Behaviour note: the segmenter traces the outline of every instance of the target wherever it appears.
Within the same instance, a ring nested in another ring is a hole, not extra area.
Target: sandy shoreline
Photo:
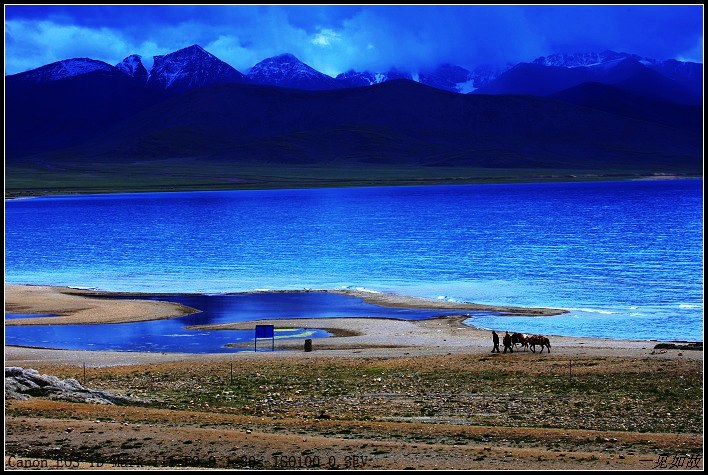
[[[452,302],[436,301],[361,291],[335,291],[335,293],[363,298],[371,303],[386,305],[449,309],[451,314],[445,317],[415,321],[379,318],[347,318],[285,319],[241,322],[216,325],[200,325],[187,328],[194,330],[218,330],[253,329],[256,324],[272,324],[279,328],[320,328],[329,331],[334,336],[324,339],[313,339],[313,353],[303,353],[303,340],[278,340],[275,346],[279,350],[291,350],[254,354],[250,352],[205,354],[64,350],[6,346],[5,351],[6,363],[25,367],[33,362],[50,361],[72,364],[86,363],[91,366],[129,365],[171,361],[206,360],[224,358],[316,358],[324,352],[329,356],[358,357],[391,357],[417,355],[482,354],[491,351],[491,332],[461,323],[469,317],[453,312],[478,309],[476,305],[458,305]],[[61,314],[49,322],[44,318],[34,318],[7,320],[5,325],[89,323],[93,324],[151,320],[158,318],[171,318],[199,311],[173,303],[139,300],[120,300],[101,298],[115,294],[58,287],[6,285],[6,311]],[[654,341],[621,340],[559,336],[550,336],[553,354],[582,356],[587,355],[702,359],[702,351],[654,350]],[[528,353],[522,350],[516,353]]]
[[[313,339],[313,352],[304,353],[302,340],[279,340],[275,342],[276,351],[201,354],[179,353],[104,351],[68,350],[5,346],[5,366],[31,367],[37,364],[55,363],[63,365],[95,367],[124,366],[175,362],[186,364],[191,362],[280,360],[284,358],[290,360],[316,361],[322,358],[403,358],[454,355],[476,355],[491,354],[490,332],[463,325],[460,318],[451,317],[431,320],[415,321],[345,318],[336,319],[268,320],[267,324],[275,324],[277,328],[298,328],[307,327],[326,328],[335,334],[337,330],[359,334],[354,336],[331,337],[323,339]],[[551,353],[552,357],[612,357],[703,360],[703,351],[653,350],[656,342],[556,336],[551,338]],[[535,356],[531,351],[518,350],[511,354],[492,355],[494,358],[547,357],[547,353],[540,354],[537,349]],[[251,329],[259,321],[224,325],[223,329]],[[251,342],[239,346],[252,348]],[[214,329],[218,326],[203,326]]]
[[[562,173],[549,176],[527,177],[518,177],[509,179],[489,180],[482,177],[475,178],[462,182],[456,179],[443,180],[437,183],[419,183],[403,184],[384,180],[377,184],[355,184],[350,187],[384,186],[388,187],[415,186],[451,186],[513,184],[544,183],[575,183],[660,180],[701,180],[704,176],[696,174],[685,174],[645,173],[618,176],[614,174],[609,175],[594,173],[583,175],[566,174]],[[202,182],[196,185],[177,188],[170,186],[168,190],[158,187],[153,189],[125,187],[121,189],[109,188],[87,189],[59,187],[53,190],[38,190],[34,188],[20,189],[5,192],[5,200],[10,201],[37,198],[48,198],[72,196],[129,194],[150,193],[176,193],[214,191],[238,191],[259,190],[263,191],[287,189],[321,189],[336,188],[342,186],[324,186],[311,183],[305,186],[282,186],[230,187],[220,183],[215,187],[206,187]]]

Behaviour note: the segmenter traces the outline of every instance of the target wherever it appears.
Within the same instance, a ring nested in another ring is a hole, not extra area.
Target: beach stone
[[[686,344],[664,343],[660,343],[655,345],[654,349],[660,349],[664,350],[669,349],[688,350],[703,351],[703,342],[689,342]]]
[[[147,401],[115,394],[108,391],[94,390],[82,385],[75,379],[71,378],[64,380],[52,375],[40,374],[37,370],[18,367],[5,367],[5,399],[27,400],[31,397],[47,397],[51,399],[64,400],[74,402],[81,402],[116,405],[142,403],[146,403]]]

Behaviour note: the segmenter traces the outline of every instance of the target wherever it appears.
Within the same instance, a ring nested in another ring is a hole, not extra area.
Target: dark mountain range
[[[689,62],[683,62],[671,59],[664,61],[652,63],[649,67],[666,77],[675,81],[683,86],[697,96],[702,97],[703,89],[703,65],[699,63]]]
[[[106,63],[85,58],[65,60],[10,77],[37,83],[81,75],[98,70],[109,71],[117,70],[137,79],[147,80],[152,88],[178,93],[212,84],[241,83],[247,82],[306,90],[326,90],[350,87],[368,86],[396,79],[412,79],[432,87],[458,93],[550,95],[587,82],[615,85],[634,93],[665,101],[696,104],[702,101],[702,64],[671,60],[659,61],[630,54],[605,51],[601,53],[559,54],[538,58],[531,63],[522,63],[501,67],[481,66],[471,70],[452,64],[444,64],[419,74],[393,69],[383,73],[351,70],[332,78],[303,63],[290,53],[266,59],[253,66],[246,77],[196,44],[186,48],[164,56],[156,56],[152,69],[148,74],[138,55],[131,55],[114,67]]]
[[[346,72],[339,75],[335,78],[347,87],[355,87],[368,86],[396,79],[405,79],[412,80],[412,75],[408,73],[396,69],[392,69],[384,73],[372,73],[367,71],[359,72],[352,70]]]
[[[397,79],[415,80],[421,83],[435,88],[458,93],[470,93],[492,81],[503,72],[506,68],[483,66],[476,68],[472,71],[459,66],[448,64],[443,64],[433,69],[424,71],[417,75],[416,80],[411,73],[393,69],[385,73],[358,72],[353,70],[338,75],[336,79],[344,83],[346,87],[354,87],[367,86]]]
[[[554,94],[566,89],[588,82],[594,82],[616,86],[636,95],[641,95],[667,101],[686,104],[700,104],[701,97],[679,83],[662,75],[633,58],[623,58],[597,65],[572,67],[552,66],[536,63],[521,63],[503,74],[496,79],[474,92],[482,94],[526,94],[542,96]]]
[[[248,74],[249,80],[255,84],[270,85],[297,89],[310,90],[323,90],[334,89],[344,87],[342,83],[318,71],[303,63],[291,54],[285,54],[274,57],[265,59],[252,67]]]
[[[6,77],[6,178],[12,180],[19,168],[31,178],[39,169],[62,182],[54,170],[73,170],[79,181],[86,180],[84,171],[102,166],[108,171],[119,165],[127,182],[136,163],[155,163],[150,174],[167,176],[174,160],[181,160],[179,176],[165,181],[201,174],[205,169],[231,169],[306,166],[324,167],[338,177],[344,176],[354,167],[363,178],[370,166],[387,167],[387,176],[399,176],[401,170],[415,170],[410,177],[427,176],[427,170],[444,168],[542,170],[632,170],[640,172],[701,172],[702,110],[685,79],[702,75],[702,68],[663,62],[677,80],[672,79],[634,58],[606,56],[604,63],[569,67],[553,65],[562,61],[545,59],[543,64],[520,64],[497,77],[498,68],[477,68],[474,72],[448,64],[418,78],[437,87],[433,88],[410,80],[391,79],[408,73],[394,70],[384,74],[349,72],[335,79],[315,71],[289,55],[269,59],[252,68],[248,78],[196,45],[157,59],[148,74],[139,56],[133,54],[115,66],[84,58],[61,61],[31,71]],[[459,94],[465,87],[474,90],[475,94]],[[251,84],[269,80],[273,85]]]
[[[191,46],[163,56],[155,56],[153,65],[149,73],[144,66],[139,55],[130,55],[114,67],[104,62],[85,58],[70,59],[54,63],[26,72],[7,76],[6,79],[14,84],[34,84],[39,85],[59,80],[77,77],[99,71],[111,74],[122,74],[148,85],[154,91],[167,91],[171,93],[182,93],[189,90],[215,84],[249,82],[243,74],[197,45]]]
[[[633,59],[624,59],[597,74],[605,84],[613,85],[629,93],[659,100],[684,104],[698,104],[702,102],[700,95],[695,94],[674,80],[670,79],[651,68]]]
[[[628,59],[638,62],[666,77],[675,81],[696,95],[702,95],[703,74],[702,65],[698,63],[677,61],[673,59],[662,61],[649,58],[644,58],[634,54],[620,53],[608,50],[600,53],[588,53],[556,54],[538,58],[532,63],[547,66],[571,68],[582,66],[587,67],[594,67],[604,65],[611,65],[616,62]]]
[[[43,154],[42,159],[55,164],[68,159],[73,163],[155,160],[182,157],[200,162],[221,161],[233,164],[327,164],[335,167],[343,164],[372,163],[400,166],[456,166],[494,168],[579,168],[700,170],[701,142],[700,134],[577,106],[560,101],[528,96],[490,96],[453,94],[404,80],[397,80],[369,87],[326,91],[304,91],[248,85],[231,84],[204,88],[170,98],[117,123],[83,144],[66,151]]]
[[[546,96],[591,80],[586,71],[576,68],[571,69],[557,66],[546,66],[528,63],[520,63],[493,81],[474,92],[481,94],[524,94]]]

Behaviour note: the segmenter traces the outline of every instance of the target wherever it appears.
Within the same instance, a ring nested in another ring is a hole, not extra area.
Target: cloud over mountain
[[[702,56],[701,6],[564,6],[427,6],[350,6],[310,7],[264,6],[6,6],[6,74],[12,74],[71,57],[92,57],[114,65],[120,62],[128,51],[142,55],[149,70],[149,59],[197,43],[238,70],[246,70],[263,59],[288,52],[319,71],[334,77],[350,69],[384,71],[395,67],[418,72],[449,62],[470,69],[482,64],[527,61],[552,53],[601,50],[629,51],[648,57],[699,61]]]

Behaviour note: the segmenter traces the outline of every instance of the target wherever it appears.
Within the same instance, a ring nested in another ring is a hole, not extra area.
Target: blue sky
[[[264,58],[288,52],[321,71],[334,76],[349,69],[379,71],[394,67],[417,71],[447,62],[470,68],[485,64],[527,61],[555,52],[622,51],[657,59],[677,59],[701,62],[703,53],[702,6],[305,6],[21,6],[5,5],[5,74],[14,74],[67,58],[88,57],[114,64],[133,53],[142,55],[146,66],[151,66],[153,55],[165,54],[196,43],[243,72]]]

